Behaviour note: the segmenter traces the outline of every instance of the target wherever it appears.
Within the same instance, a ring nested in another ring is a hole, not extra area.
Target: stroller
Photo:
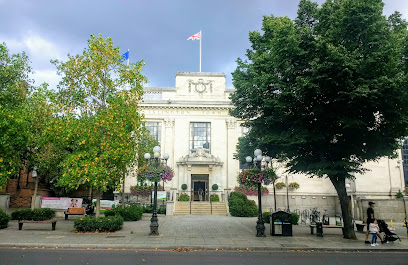
[[[383,238],[383,243],[396,242],[394,241],[399,240],[401,243],[401,240],[396,233],[393,232],[388,229],[388,226],[384,220],[378,220],[377,218],[377,222],[380,229],[380,233],[384,232],[383,233],[385,234]]]

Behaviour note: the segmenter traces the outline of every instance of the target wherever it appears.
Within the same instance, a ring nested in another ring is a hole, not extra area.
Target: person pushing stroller
[[[370,232],[370,229],[369,229],[371,222],[372,224],[375,219],[374,214],[374,202],[371,201],[367,204],[369,204],[369,208],[367,210],[367,229],[366,233],[365,242],[366,244],[370,244],[370,241],[368,241],[368,237]],[[379,232],[379,231],[375,233],[381,241],[383,244],[383,240]],[[378,225],[377,226],[378,228]]]

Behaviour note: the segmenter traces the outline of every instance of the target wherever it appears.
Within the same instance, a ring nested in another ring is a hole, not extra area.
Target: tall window
[[[403,169],[404,174],[405,184],[408,185],[408,137],[406,137],[403,142],[402,151]]]
[[[150,132],[150,136],[154,139],[152,140],[157,140],[159,143],[160,145],[161,135],[161,123],[159,122],[146,122],[146,129]]]
[[[191,151],[198,147],[202,147],[210,152],[211,148],[211,123],[205,122],[194,122],[190,123],[190,151]]]

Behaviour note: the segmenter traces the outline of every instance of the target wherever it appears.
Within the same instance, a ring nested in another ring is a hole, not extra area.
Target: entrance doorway
[[[208,191],[208,187],[209,175],[207,174],[199,174],[201,175],[195,174],[191,174],[191,179],[193,190],[192,200],[195,201],[207,201],[209,200]]]

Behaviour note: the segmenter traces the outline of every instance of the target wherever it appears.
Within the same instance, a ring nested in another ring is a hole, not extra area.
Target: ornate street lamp
[[[157,181],[155,178],[154,185],[154,194],[153,211],[151,219],[150,230],[149,236],[150,235],[159,235],[158,228],[157,206]],[[161,149],[160,146],[155,146],[153,149],[153,153],[154,159],[153,163],[154,167],[158,168],[160,165],[160,160],[159,162],[160,157],[160,153]],[[151,165],[152,163],[151,156],[148,152],[144,156],[147,165],[149,163],[149,160]],[[165,154],[163,158],[166,162],[166,164],[169,157],[169,154]]]
[[[259,237],[265,237],[265,227],[264,222],[262,216],[262,212],[261,193],[261,182],[257,183],[258,187],[258,219],[256,227],[257,232],[256,236]],[[259,148],[254,151],[254,161],[255,166],[259,168],[261,171],[261,162],[263,159],[262,152]],[[246,161],[249,165],[252,161],[252,157],[248,156],[247,158],[246,156]]]

